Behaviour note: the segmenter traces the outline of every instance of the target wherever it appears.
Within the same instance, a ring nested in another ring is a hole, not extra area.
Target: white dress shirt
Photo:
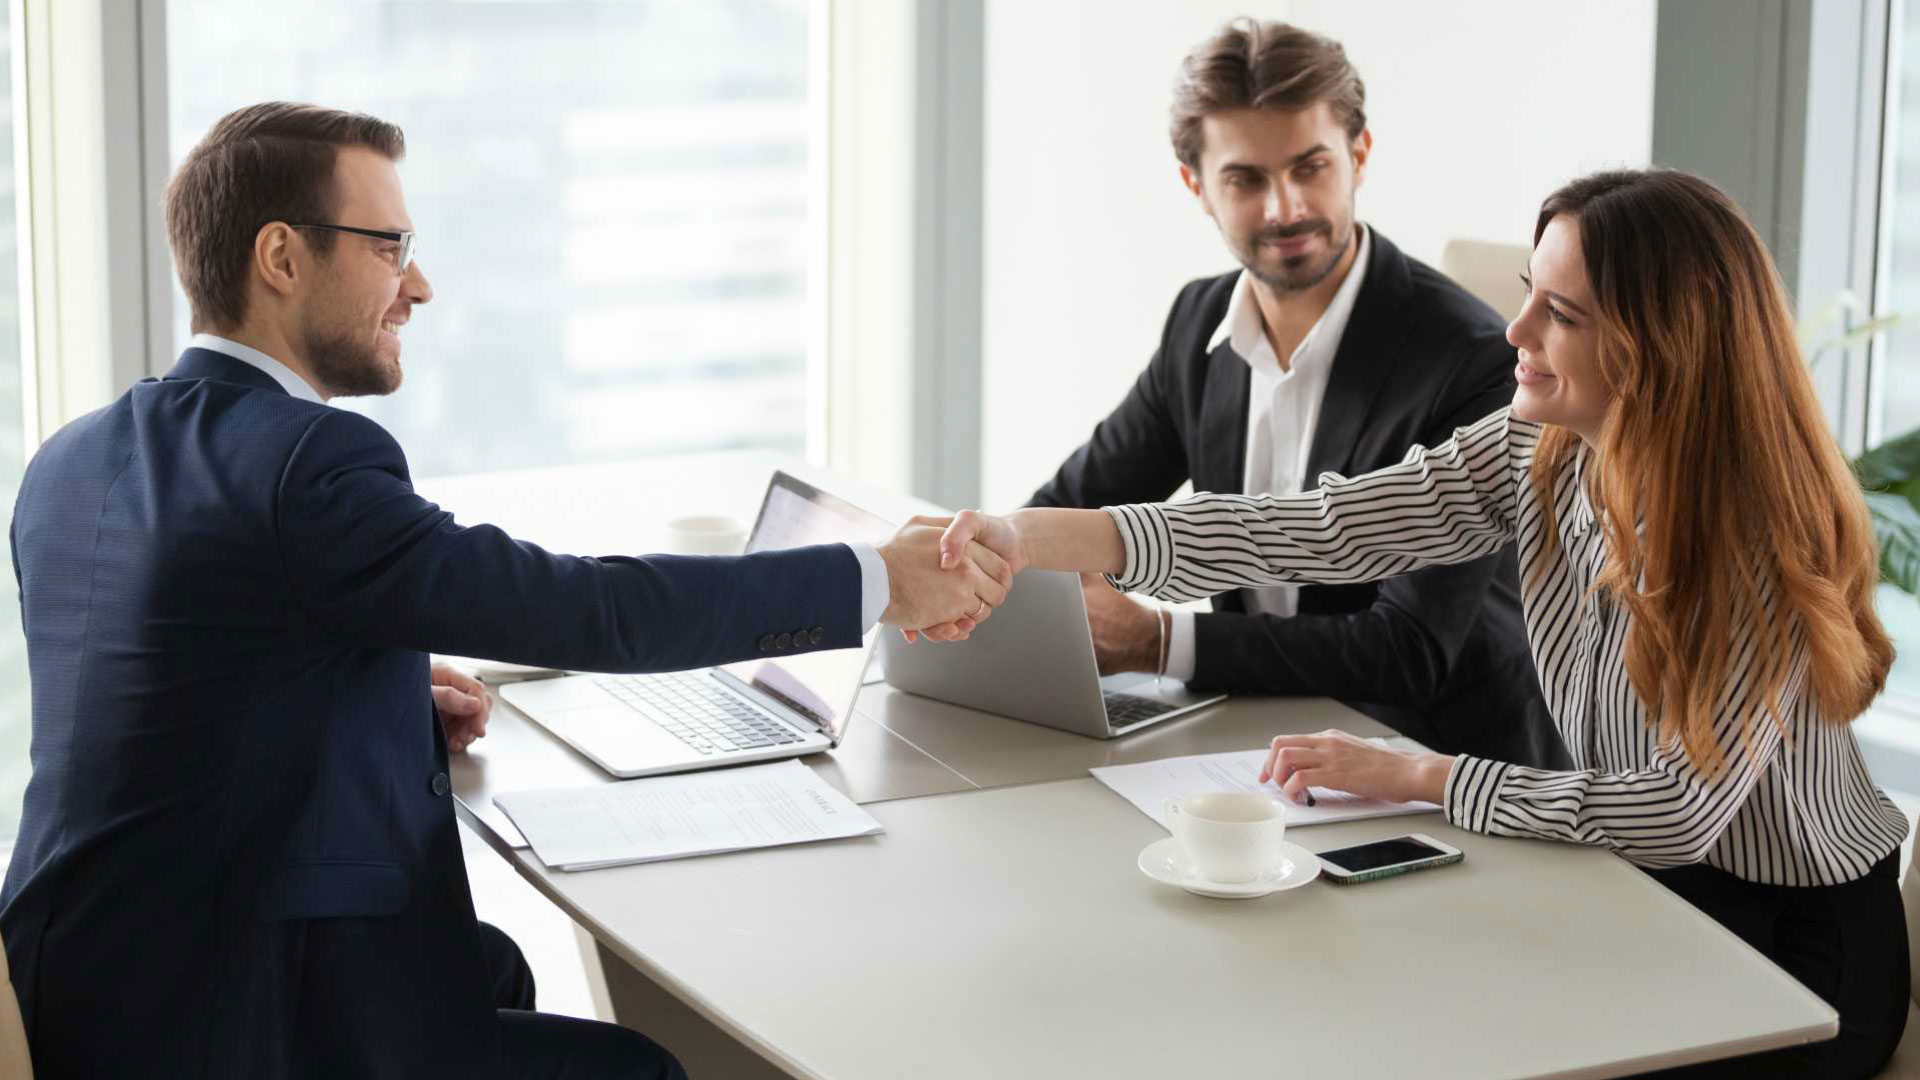
[[[288,367],[264,353],[245,345],[216,335],[201,333],[193,336],[188,346],[220,353],[242,361],[268,374],[291,396],[318,404],[325,404],[316,389]],[[861,579],[861,616],[863,632],[877,623],[887,607],[890,597],[890,580],[884,561],[872,544],[853,542],[847,544],[859,564]]]
[[[1459,754],[1445,786],[1443,808],[1448,823],[1481,833],[1604,845],[1647,869],[1704,863],[1751,882],[1790,886],[1831,885],[1857,879],[1902,842],[1908,827],[1904,814],[1873,784],[1851,729],[1822,716],[1807,683],[1811,653],[1803,630],[1791,635],[1788,678],[1773,703],[1759,701],[1760,671],[1751,623],[1736,627],[1713,733],[1726,768],[1704,771],[1676,746],[1661,741],[1626,673],[1625,650],[1633,615],[1596,586],[1609,546],[1584,491],[1585,452],[1555,478],[1552,520],[1558,542],[1543,570],[1519,575],[1527,633],[1544,698],[1576,768],[1552,771]],[[1318,491],[1285,496],[1197,495],[1183,502],[1110,508],[1126,550],[1126,569],[1114,584],[1184,601],[1254,582],[1354,583],[1482,557],[1518,540],[1518,566],[1534,568],[1546,547],[1547,518],[1530,479],[1539,427],[1501,410],[1430,449],[1414,447],[1401,464],[1348,479],[1334,476]],[[1771,596],[1764,600],[1768,621],[1776,609]]]
[[[1253,292],[1254,282],[1248,271],[1239,276],[1226,313],[1208,344],[1209,354],[1224,341],[1251,368],[1243,492],[1250,494],[1292,494],[1302,490],[1320,408],[1332,366],[1366,273],[1370,251],[1370,230],[1359,224],[1356,257],[1325,311],[1292,353],[1284,371],[1265,332],[1263,317]],[[1194,612],[1172,613],[1166,673],[1175,679],[1191,679],[1197,665]],[[1280,585],[1248,590],[1249,611],[1290,617],[1297,612],[1298,585]]]
[[[290,396],[318,404],[326,403],[317,390],[302,377],[272,357],[256,349],[220,336],[199,332],[190,339],[188,347],[216,352],[247,363],[272,377]]]

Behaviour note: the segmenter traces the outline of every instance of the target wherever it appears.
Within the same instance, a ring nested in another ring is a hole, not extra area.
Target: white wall
[[[1043,4],[987,0],[983,490],[986,507],[1004,508],[1022,501],[1116,404],[1150,356],[1173,296],[1185,280],[1234,268],[1214,229],[1181,186],[1167,136],[1169,89],[1183,53],[1246,5],[1203,0],[1175,4],[1056,0]],[[1538,201],[1563,179],[1609,164],[1645,165],[1650,151],[1654,24],[1653,0],[1618,0],[1604,4],[1533,0],[1295,0],[1258,6],[1259,16],[1285,19],[1341,39],[1366,82],[1376,157],[1358,200],[1359,214],[1416,257],[1435,263],[1447,238],[1458,236],[1526,243]]]
[[[1361,214],[1413,256],[1436,264],[1446,240],[1455,236],[1528,244],[1540,200],[1565,180],[1603,167],[1647,165],[1651,154],[1655,4],[1650,0],[1595,2],[1520,0],[1292,0],[1285,18],[1342,41],[1368,88],[1369,119],[1375,140],[1369,179],[1357,198]]]

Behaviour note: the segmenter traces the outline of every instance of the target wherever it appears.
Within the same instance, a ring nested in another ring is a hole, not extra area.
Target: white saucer
[[[1297,845],[1283,842],[1284,860],[1279,868],[1251,882],[1240,884],[1219,883],[1198,878],[1187,856],[1172,836],[1146,846],[1139,856],[1138,866],[1148,877],[1165,884],[1174,885],[1201,896],[1233,899],[1258,897],[1304,885],[1318,877],[1322,866],[1316,855]]]

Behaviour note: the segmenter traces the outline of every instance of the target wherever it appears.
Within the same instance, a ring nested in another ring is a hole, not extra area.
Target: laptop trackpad
[[[612,772],[623,774],[660,765],[701,759],[702,755],[655,724],[647,715],[628,706],[594,683],[593,677],[574,676],[559,679],[510,684],[502,690],[503,696],[523,711],[536,717],[537,722]]]
[[[506,700],[525,711],[566,710],[608,705],[614,702],[611,695],[597,685],[592,677],[580,676],[568,676],[559,678],[506,684],[497,692]]]
[[[687,760],[698,760],[701,755],[639,713],[618,703],[609,703],[598,708],[542,712],[541,721],[560,736],[614,772],[621,773]]]
[[[1169,678],[1159,678],[1145,673],[1126,673],[1100,678],[1100,686],[1104,693],[1122,693],[1177,705],[1184,705],[1198,702],[1212,696],[1199,694],[1188,690],[1183,682]]]

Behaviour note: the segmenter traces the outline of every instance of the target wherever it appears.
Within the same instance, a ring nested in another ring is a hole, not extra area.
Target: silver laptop
[[[502,698],[613,775],[626,778],[793,757],[836,748],[845,734],[876,632],[869,632],[862,647],[752,660],[689,672],[641,675],[582,674],[502,686]],[[889,523],[783,472],[774,472],[746,548],[752,552],[839,541],[884,541],[894,530]]]
[[[897,633],[884,635],[880,652],[887,682],[897,689],[980,710],[1097,738],[1113,738],[1193,711],[1223,699],[1226,695],[1194,693],[1179,681],[1138,674],[1099,677],[1079,575],[1069,573],[1028,571],[1018,576],[1006,602],[964,642],[907,644]]]

